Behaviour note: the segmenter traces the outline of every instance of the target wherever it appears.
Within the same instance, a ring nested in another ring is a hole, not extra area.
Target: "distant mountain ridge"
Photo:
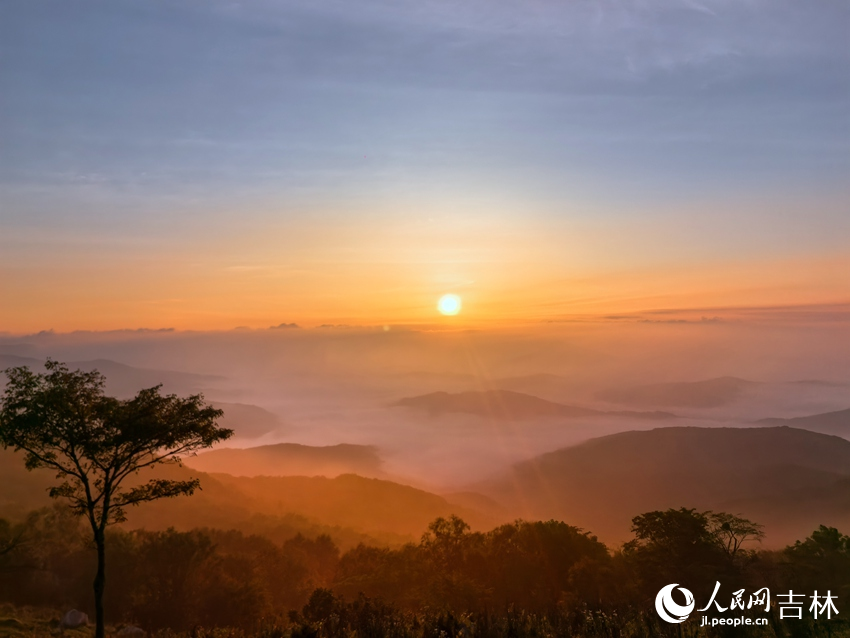
[[[650,384],[604,390],[597,395],[600,399],[613,403],[645,408],[660,407],[712,408],[722,406],[732,402],[744,394],[746,390],[760,384],[731,376],[725,376],[699,381]]]
[[[608,541],[621,542],[629,537],[630,520],[636,513],[682,506],[739,513],[766,525],[769,542],[779,544],[802,538],[821,524],[850,528],[850,442],[836,437],[786,427],[732,428],[673,427],[618,433],[545,454],[519,464],[494,479],[471,488],[491,496],[508,509],[528,518],[558,518],[593,531]]]
[[[97,370],[106,377],[105,393],[122,398],[133,397],[139,390],[162,384],[162,392],[180,394],[199,394],[224,378],[219,376],[134,367],[107,359],[66,362],[69,369],[88,371]],[[286,428],[278,416],[258,406],[250,404],[222,402],[212,400],[212,405],[224,411],[224,417],[218,422],[221,426],[234,429],[236,436],[242,438],[256,438],[273,431],[280,431]],[[10,367],[26,366],[35,372],[43,372],[45,360],[8,354],[0,354],[0,371]],[[5,382],[4,376],[0,372],[0,388]]]
[[[382,460],[374,446],[343,444],[328,446],[310,446],[291,443],[282,443],[241,449],[235,448],[221,448],[202,453],[194,457],[187,458],[184,462],[187,466],[206,472],[221,473],[245,477],[268,476],[319,476],[334,477],[344,474],[355,474],[371,477],[385,476],[382,470]]]
[[[827,434],[846,437],[850,435],[850,408],[837,411],[793,418],[766,418],[758,420],[756,424],[767,426],[787,426]]]
[[[191,477],[200,479],[201,487],[193,496],[159,500],[128,511],[127,528],[165,529],[169,527],[184,530],[200,527],[227,529],[249,526],[265,517],[283,517],[293,514],[326,526],[343,528],[378,537],[390,536],[401,542],[418,538],[435,518],[457,514],[475,526],[486,527],[502,522],[463,503],[455,503],[437,494],[387,480],[344,474],[333,478],[306,476],[277,476],[239,477],[217,473],[205,473],[196,469],[172,465],[160,466],[140,478],[146,480],[152,477],[185,480]],[[57,483],[52,473],[43,469],[30,472],[25,469],[22,455],[0,448],[0,518],[21,519],[28,511],[51,505],[46,490]]]
[[[220,376],[135,367],[107,359],[95,359],[80,361],[67,361],[68,369],[88,371],[96,369],[106,377],[106,392],[120,398],[128,398],[135,395],[140,389],[147,388],[162,384],[164,391],[179,394],[196,393],[209,384],[224,379]],[[45,359],[6,354],[0,354],[0,370],[10,367],[27,366],[35,372],[43,372]]]
[[[240,477],[177,466],[158,467],[156,476],[178,479],[200,477],[202,489],[190,498],[167,499],[129,510],[129,526],[153,529],[246,526],[258,516],[282,517],[292,513],[324,525],[338,526],[366,534],[417,537],[435,517],[457,514],[480,529],[520,517],[530,520],[558,519],[589,530],[611,545],[628,539],[631,517],[657,509],[690,507],[735,513],[766,525],[768,547],[777,547],[805,537],[822,524],[850,530],[850,440],[788,427],[715,428],[675,427],[617,433],[544,454],[516,465],[465,491],[443,496],[387,480],[344,474],[335,477],[283,476]],[[56,483],[50,471],[26,472],[21,455],[0,449],[0,517],[20,518],[29,510],[48,505],[47,487]]]
[[[524,393],[505,390],[491,390],[454,393],[441,391],[413,397],[403,398],[391,405],[421,410],[435,416],[450,413],[458,413],[473,414],[478,416],[509,420],[545,417],[558,417],[567,418],[608,416],[660,420],[676,418],[676,415],[668,412],[602,411],[557,403]]]
[[[218,426],[233,429],[236,438],[249,439],[254,439],[272,432],[284,432],[292,427],[285,424],[277,415],[263,408],[252,404],[230,403],[211,401],[213,407],[221,409],[224,413],[222,418],[218,420]]]

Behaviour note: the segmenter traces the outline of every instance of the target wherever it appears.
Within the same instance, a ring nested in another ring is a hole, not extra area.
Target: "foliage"
[[[635,538],[624,546],[623,551],[628,561],[633,562],[640,577],[638,590],[644,599],[658,591],[664,585],[676,582],[686,582],[697,597],[708,597],[717,581],[740,581],[748,560],[754,556],[753,552],[743,547],[744,543],[758,541],[763,537],[760,525],[728,513],[700,512],[694,509],[680,508],[645,513],[634,518],[632,528]]]
[[[140,485],[125,488],[124,481],[141,470],[168,461],[178,462],[180,455],[190,454],[229,437],[232,431],[215,427],[215,421],[223,412],[205,405],[200,394],[184,398],[160,395],[160,386],[140,391],[133,399],[123,401],[103,395],[104,377],[98,372],[69,371],[64,364],[48,360],[46,374],[35,374],[26,367],[6,369],[8,380],[0,411],[0,444],[24,451],[27,469],[44,467],[55,471],[60,484],[51,489],[50,496],[68,498],[74,511],[87,517],[93,529],[101,531],[109,524],[125,520],[126,507],[161,498],[189,494],[199,487],[197,481],[172,481],[152,479]]]
[[[216,427],[216,420],[222,412],[204,404],[203,397],[196,395],[185,398],[160,394],[160,386],[142,390],[133,399],[121,400],[104,395],[104,377],[98,372],[71,371],[63,364],[48,359],[45,373],[33,373],[26,366],[4,370],[8,380],[0,406],[0,444],[23,452],[27,469],[46,468],[54,471],[59,483],[50,489],[50,497],[66,499],[75,513],[86,518],[90,526],[97,551],[98,570],[94,578],[95,609],[98,638],[104,637],[105,533],[107,526],[126,520],[126,507],[159,499],[191,494],[200,486],[198,480],[179,481],[154,478],[133,485],[128,479],[146,468],[169,462],[179,462],[180,455],[190,454],[231,436],[233,431]]]
[[[752,588],[769,586],[772,592],[829,590],[838,596],[840,608],[850,595],[850,538],[825,525],[781,552],[759,551],[754,544],[763,538],[762,526],[732,514],[683,508],[643,513],[632,520],[634,539],[613,553],[591,534],[561,521],[514,521],[486,532],[474,531],[458,516],[436,518],[417,542],[394,548],[360,544],[343,553],[322,527],[303,534],[306,525],[257,523],[266,535],[216,529],[129,531],[109,526],[124,520],[127,506],[192,492],[199,485],[193,480],[138,479],[137,472],[191,453],[231,435],[214,424],[220,412],[204,404],[202,397],[162,396],[156,386],[126,401],[104,396],[101,375],[70,370],[49,360],[46,374],[34,374],[25,368],[11,369],[0,409],[0,443],[24,452],[27,468],[50,467],[59,481],[50,495],[69,500],[71,507],[45,508],[14,522],[0,519],[0,636],[47,636],[57,625],[57,609],[88,608],[84,585],[94,577],[98,631],[102,636],[106,622],[142,625],[158,638],[372,638],[437,638],[574,636],[592,638],[731,635],[719,629],[666,625],[654,614],[652,601],[661,586],[680,582],[705,601],[717,581]],[[807,617],[790,627],[791,635],[849,635],[850,625],[841,615],[826,622]],[[772,628],[735,629],[735,635],[782,635],[771,612]],[[105,593],[108,615],[101,604],[107,577],[112,587]]]
[[[610,638],[618,636],[676,636],[676,628],[660,621],[651,606],[655,591],[646,589],[658,567],[642,555],[656,542],[684,550],[686,543],[704,537],[695,521],[709,520],[699,512],[675,510],[666,517],[650,513],[631,550],[612,554],[591,535],[558,521],[510,523],[485,533],[473,532],[460,520],[434,521],[420,542],[396,549],[360,546],[340,555],[328,537],[296,536],[282,543],[234,531],[204,530],[151,532],[112,530],[109,535],[110,623],[134,623],[162,638],[288,638],[295,636],[322,638],[384,636],[420,638],[488,636]],[[76,519],[58,518],[56,509],[36,512],[25,521],[27,542],[8,554],[23,557],[37,547],[39,559],[14,575],[16,587],[0,589],[3,599],[15,592],[14,602],[59,608],[82,607],[75,597],[80,584],[90,576],[92,548],[79,540],[70,544],[47,528],[50,521],[71,530]],[[821,588],[831,581],[845,587],[850,582],[849,539],[832,528],[822,528],[782,552],[759,552],[746,562],[735,563],[723,549],[713,543],[712,561],[701,565],[715,574],[732,566],[739,571],[723,584],[754,582],[770,571],[772,592]],[[815,635],[828,627],[832,636],[848,635],[848,623],[837,620],[827,623],[806,618],[793,626],[794,635]],[[683,636],[724,636],[720,629],[701,629],[689,621]],[[734,636],[774,636],[772,628],[735,629]],[[56,585],[43,590],[44,574],[50,574]],[[690,534],[679,545],[671,529]],[[446,552],[456,561],[447,572]],[[480,597],[465,597],[475,591]]]

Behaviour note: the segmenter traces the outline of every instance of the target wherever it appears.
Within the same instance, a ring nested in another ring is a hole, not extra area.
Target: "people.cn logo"
[[[693,594],[686,588],[680,587],[676,584],[671,584],[664,587],[658,592],[655,602],[656,611],[662,619],[669,623],[681,623],[685,621],[693,610],[695,606]],[[672,594],[673,590],[678,587],[679,591],[683,593],[685,597],[685,605],[680,605],[673,601]]]

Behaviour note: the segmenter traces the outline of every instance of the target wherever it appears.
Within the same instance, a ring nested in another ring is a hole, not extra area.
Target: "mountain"
[[[638,514],[657,509],[692,507],[737,513],[765,525],[771,546],[803,538],[821,523],[850,530],[850,442],[836,437],[785,427],[745,428],[690,428],[677,427],[613,434],[540,456],[514,466],[509,471],[475,488],[523,516],[535,519],[557,518],[590,530],[611,543],[628,540],[631,518]]]
[[[437,517],[457,514],[478,529],[493,521],[468,507],[452,503],[442,496],[391,481],[346,474],[334,478],[318,477],[262,477],[244,478],[217,474],[209,476],[222,484],[225,488],[235,490],[243,494],[250,509],[256,512],[279,515],[287,513],[301,514],[326,524],[343,526],[370,533],[388,533],[418,537],[427,529],[427,525]]]
[[[233,429],[236,437],[249,439],[256,438],[273,431],[281,432],[289,429],[278,416],[256,405],[236,403],[226,403],[212,400],[212,405],[217,408],[223,410],[224,414],[222,418],[218,420],[218,424],[222,427]]]
[[[334,478],[298,476],[284,477],[237,477],[224,474],[207,474],[186,466],[164,465],[138,478],[145,481],[151,477],[182,480],[192,477],[200,479],[201,489],[191,496],[156,501],[128,509],[127,528],[165,529],[169,527],[184,530],[200,527],[227,529],[257,529],[264,517],[285,520],[295,515],[315,524],[336,529],[353,537],[352,532],[397,543],[418,538],[435,518],[456,514],[477,528],[486,528],[511,518],[495,519],[464,504],[458,504],[436,494],[390,481],[345,474]],[[21,518],[26,512],[51,504],[46,490],[57,482],[52,473],[45,470],[26,471],[21,454],[0,449],[0,518]]]
[[[88,371],[96,369],[106,377],[105,389],[108,394],[122,398],[128,398],[135,395],[141,389],[161,384],[165,393],[188,394],[196,393],[216,382],[222,381],[223,377],[165,370],[138,368],[106,359],[66,362],[69,369]],[[45,360],[6,354],[0,354],[0,370],[10,367],[28,366],[35,372],[43,372]]]
[[[537,373],[522,376],[498,378],[492,382],[494,388],[504,390],[525,393],[554,400],[558,398],[575,394],[577,383],[572,379],[558,375],[546,373]]]
[[[846,437],[850,435],[850,409],[793,418],[768,418],[757,420],[756,424],[767,426],[787,426],[827,434]]]
[[[456,393],[438,392],[402,399],[391,405],[410,408],[426,412],[433,416],[449,413],[464,413],[497,419],[517,420],[544,417],[553,417],[568,418],[610,416],[659,420],[676,418],[676,415],[665,412],[646,412],[620,411],[608,412],[557,403],[526,394],[507,390],[492,390],[490,391],[475,391]]]
[[[628,405],[643,408],[662,407],[712,408],[729,404],[741,396],[749,389],[759,384],[730,376],[726,376],[701,381],[651,384],[605,390],[598,394],[598,398],[611,403]]]
[[[224,473],[236,476],[322,476],[333,477],[343,474],[355,474],[374,477],[383,475],[381,468],[382,460],[373,446],[345,444],[317,447],[288,443],[240,449],[224,448],[205,452],[185,460],[185,464],[200,471]]]
[[[223,380],[223,377],[154,369],[137,368],[106,359],[67,362],[68,369],[88,371],[97,370],[106,377],[105,392],[110,395],[125,398],[133,397],[139,390],[162,384],[162,392],[182,395],[199,393]],[[247,404],[211,401],[214,407],[224,410],[224,416],[219,422],[220,426],[234,429],[236,436],[243,438],[256,438],[273,431],[280,431],[286,428],[278,416],[258,406]],[[44,372],[44,360],[0,353],[0,371],[10,367],[26,366],[35,372]],[[4,376],[0,372],[0,380]]]

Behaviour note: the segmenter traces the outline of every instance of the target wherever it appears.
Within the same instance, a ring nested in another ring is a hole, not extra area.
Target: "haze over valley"
[[[850,635],[850,57],[848,0],[170,0],[0,1],[0,638],[361,638],[691,638]],[[774,603],[790,589],[816,598],[803,618],[788,619]],[[817,618],[824,590],[839,596],[834,618]]]
[[[301,516],[311,522],[394,543],[416,536],[431,517],[459,512],[481,528],[520,517],[565,519],[615,544],[627,540],[631,516],[648,509],[687,506],[735,511],[767,524],[767,543],[788,543],[818,521],[846,526],[849,458],[832,461],[849,444],[850,344],[846,322],[814,316],[806,323],[788,319],[780,309],[769,320],[656,324],[599,320],[482,331],[405,327],[239,330],[215,332],[129,331],[37,334],[0,340],[0,365],[41,367],[46,357],[68,361],[70,367],[104,372],[107,392],[126,398],[141,388],[162,383],[164,392],[202,394],[225,413],[221,423],[236,430],[232,440],[186,461],[184,472],[203,472],[209,487],[190,506],[165,503],[152,505],[137,523],[214,526],[226,518],[248,523],[254,515]],[[5,508],[21,512],[28,500],[44,498],[22,487],[4,497]],[[793,343],[777,339],[793,332]]]

